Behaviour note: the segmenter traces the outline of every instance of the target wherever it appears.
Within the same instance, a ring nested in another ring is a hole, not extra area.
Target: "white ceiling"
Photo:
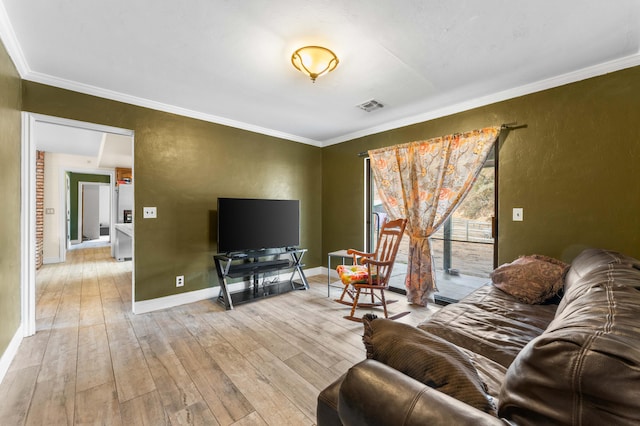
[[[95,164],[101,168],[131,168],[133,163],[133,141],[132,137],[75,127],[71,125],[63,125],[37,121],[35,125],[34,136],[36,150],[54,153],[90,157],[95,160]]]
[[[640,64],[640,1],[634,0],[483,0],[312,0],[191,0],[187,3],[173,0],[0,0],[0,36],[24,79],[207,120],[314,145],[324,146],[617,70]],[[337,69],[314,83],[291,66],[290,55],[297,48],[311,43],[334,49],[341,61]],[[362,102],[376,98],[385,108],[368,113],[355,107]]]
[[[101,132],[93,131],[67,126],[41,122],[36,122],[35,132],[34,133],[36,149],[41,151],[90,157],[98,157],[105,134]]]

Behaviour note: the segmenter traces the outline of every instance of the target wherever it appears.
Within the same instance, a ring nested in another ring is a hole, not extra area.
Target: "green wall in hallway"
[[[69,191],[70,195],[69,197],[70,201],[70,240],[81,240],[78,235],[78,216],[79,212],[78,207],[79,206],[78,199],[78,182],[93,182],[110,183],[110,176],[106,175],[100,175],[77,173],[68,173],[70,177],[70,187]]]

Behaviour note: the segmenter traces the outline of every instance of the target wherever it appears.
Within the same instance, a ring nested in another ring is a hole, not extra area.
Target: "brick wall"
[[[37,151],[36,154],[36,257],[35,261],[36,270],[40,269],[43,263],[43,243],[44,237],[43,233],[44,221],[44,175],[45,153],[41,151]]]

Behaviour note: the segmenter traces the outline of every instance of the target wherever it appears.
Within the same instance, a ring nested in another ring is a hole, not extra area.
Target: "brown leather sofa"
[[[588,249],[575,258],[565,278],[564,295],[553,303],[534,305],[523,303],[491,285],[482,287],[458,303],[446,306],[418,327],[426,332],[443,338],[468,355],[496,406],[497,416],[491,415],[430,387],[378,361],[368,359],[354,366],[341,378],[321,392],[318,398],[317,425],[487,425],[494,424],[537,425],[544,424],[603,425],[640,424],[640,261],[613,251]]]

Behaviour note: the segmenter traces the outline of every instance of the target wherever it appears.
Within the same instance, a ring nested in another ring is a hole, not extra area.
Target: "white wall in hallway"
[[[45,156],[44,189],[44,207],[45,211],[43,227],[44,232],[43,251],[43,259],[44,263],[56,263],[61,261],[62,257],[60,245],[60,238],[66,238],[65,234],[65,230],[60,228],[61,216],[65,216],[65,205],[61,204],[61,194],[64,190],[64,179],[61,179],[61,174],[66,170],[85,170],[89,171],[98,169],[95,159],[88,157],[64,154],[51,153],[47,152]],[[53,209],[53,214],[47,214],[47,209]]]

